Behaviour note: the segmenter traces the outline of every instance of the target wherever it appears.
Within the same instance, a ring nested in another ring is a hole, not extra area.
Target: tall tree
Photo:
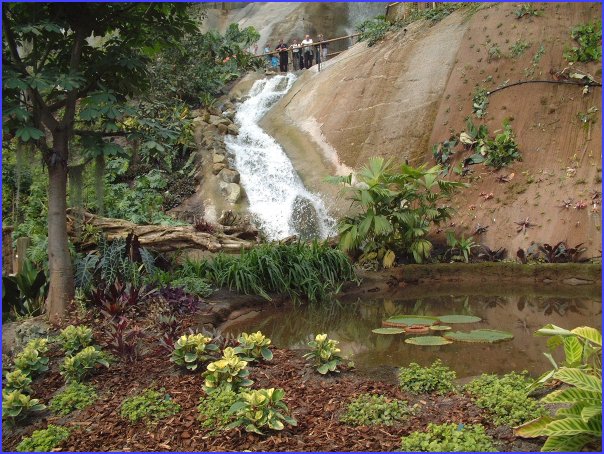
[[[55,322],[65,315],[67,305],[74,295],[73,270],[68,248],[66,205],[68,166],[71,145],[76,141],[85,146],[115,147],[105,138],[123,134],[118,125],[121,103],[147,86],[147,65],[150,56],[186,33],[196,31],[196,26],[187,13],[187,5],[182,3],[96,3],[6,3],[2,4],[3,26],[3,132],[26,142],[32,142],[41,153],[49,174],[48,199],[48,248],[50,279],[47,313],[51,321]]]

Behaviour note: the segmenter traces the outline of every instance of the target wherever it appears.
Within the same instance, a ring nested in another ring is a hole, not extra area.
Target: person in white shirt
[[[297,39],[293,39],[293,44],[289,47],[292,51],[293,64],[294,70],[299,70],[301,65],[300,66],[301,60],[301,44],[299,44]]]
[[[304,67],[307,69],[311,67],[312,66],[313,56],[313,45],[312,47],[313,41],[308,34],[306,35],[304,40],[301,43],[304,48]]]

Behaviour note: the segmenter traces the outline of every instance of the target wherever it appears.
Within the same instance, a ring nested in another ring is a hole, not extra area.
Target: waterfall
[[[238,107],[235,120],[240,130],[238,136],[226,136],[225,141],[233,167],[239,171],[241,184],[249,201],[249,210],[269,240],[278,240],[295,234],[304,239],[317,238],[323,239],[335,233],[335,220],[329,216],[319,195],[309,192],[304,186],[287,155],[278,143],[259,126],[258,122],[275,103],[288,92],[296,79],[295,75],[290,73],[256,81],[250,91],[249,98]]]

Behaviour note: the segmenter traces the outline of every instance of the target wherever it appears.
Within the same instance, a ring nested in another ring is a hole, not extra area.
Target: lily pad
[[[443,336],[448,339],[463,342],[486,343],[494,343],[513,339],[513,334],[511,333],[497,330],[485,329],[480,329],[478,330],[473,330],[469,332],[462,332],[458,331],[450,333],[447,333]]]
[[[414,325],[421,325],[428,326],[440,323],[436,317],[425,316],[407,315],[400,315],[391,317],[382,322],[384,326],[393,327],[404,327]]]
[[[447,331],[453,329],[449,326],[443,325],[433,325],[429,327],[429,328],[434,331]]]
[[[441,336],[422,336],[420,337],[414,337],[405,339],[405,343],[414,345],[427,346],[436,346],[445,345],[453,342]]]
[[[453,324],[464,323],[473,323],[481,321],[481,318],[475,316],[463,315],[444,315],[437,318],[443,323]]]
[[[400,334],[404,333],[404,330],[400,328],[391,328],[385,327],[387,328],[381,328],[373,329],[372,332],[378,334]]]

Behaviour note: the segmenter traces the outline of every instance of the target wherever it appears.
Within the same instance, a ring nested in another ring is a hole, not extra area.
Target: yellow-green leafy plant
[[[174,402],[169,394],[165,393],[165,388],[160,390],[148,389],[142,393],[126,399],[121,406],[120,413],[123,418],[133,423],[143,420],[149,423],[156,422],[162,419],[180,412],[181,406]]]
[[[209,364],[204,374],[205,380],[205,389],[209,391],[223,386],[236,391],[240,388],[250,386],[253,382],[247,378],[249,374],[247,367],[248,362],[241,359],[232,347],[228,347],[223,350],[223,354],[222,358]]]
[[[242,333],[237,340],[239,344],[235,349],[235,352],[245,360],[250,362],[262,359],[269,361],[272,359],[273,355],[269,347],[272,341],[259,331],[252,334]]]
[[[202,428],[207,429],[212,429],[210,436],[216,435],[219,431],[223,430],[228,424],[234,420],[234,415],[227,412],[234,403],[238,401],[238,394],[232,390],[222,387],[211,391],[200,398],[200,402],[198,408]]]
[[[62,330],[59,335],[58,340],[61,346],[67,355],[72,355],[86,347],[90,346],[93,342],[93,336],[92,329],[83,325],[78,326],[70,325]]]
[[[61,367],[61,375],[64,375],[67,381],[79,381],[93,374],[99,366],[109,367],[109,363],[105,354],[101,351],[92,346],[85,348],[73,356],[66,357],[62,366]]]
[[[23,440],[17,445],[16,450],[18,452],[49,452],[56,448],[60,443],[68,438],[70,433],[70,429],[60,426],[50,424],[46,429],[34,431],[31,436],[23,438]]]
[[[579,327],[572,330],[567,330],[550,324],[537,331],[536,335],[549,336],[548,344],[551,349],[563,346],[565,354],[565,366],[559,367],[550,354],[546,354],[554,366],[553,370],[545,374],[537,380],[537,384],[546,384],[556,380],[564,383],[566,387],[554,391],[544,397],[540,402],[551,404],[565,404],[553,415],[543,415],[515,429],[517,435],[528,438],[546,436],[548,437],[541,451],[581,451],[588,447],[590,451],[599,451],[602,435],[602,388],[601,367],[602,339],[601,332],[591,327]]]
[[[2,417],[12,422],[23,419],[28,416],[29,413],[41,411],[45,409],[45,405],[41,404],[39,400],[33,398],[18,391],[13,391],[9,393],[3,391],[2,396]]]
[[[486,434],[484,427],[479,424],[474,425],[454,424],[456,423],[444,424],[437,424],[429,423],[426,432],[414,431],[407,436],[402,438],[402,451],[407,452],[496,452],[497,450],[492,438]]]
[[[83,409],[92,404],[97,399],[97,394],[94,387],[86,384],[76,382],[72,382],[61,392],[56,394],[50,402],[50,409],[54,412],[61,415],[67,415],[76,410]]]
[[[44,356],[48,349],[46,339],[37,339],[34,341],[30,341],[25,347],[22,352],[17,355],[14,360],[15,368],[20,369],[25,374],[33,378],[45,371],[48,370],[48,357]]]
[[[18,391],[24,394],[31,394],[31,389],[30,385],[32,381],[30,377],[24,373],[19,369],[17,369],[12,372],[7,372],[5,376],[6,377],[4,390],[8,393],[14,391]]]
[[[310,341],[307,345],[311,348],[310,352],[304,355],[304,358],[310,360],[318,372],[322,374],[326,374],[329,372],[338,372],[337,367],[343,362],[343,358],[339,356],[340,350],[337,346],[339,342],[338,341],[327,338],[327,334],[317,334],[314,340]]]
[[[211,358],[210,353],[218,350],[218,346],[209,342],[212,340],[202,334],[190,334],[181,336],[174,344],[174,349],[171,356],[171,361],[180,366],[192,371],[194,371],[204,362]]]
[[[392,425],[405,419],[410,415],[415,413],[416,408],[409,408],[407,402],[374,394],[361,394],[349,402],[344,412],[340,417],[340,421],[353,426],[368,425]]]
[[[287,405],[282,401],[285,393],[282,389],[263,389],[240,392],[240,400],[233,404],[228,412],[237,416],[235,420],[226,427],[229,428],[243,426],[246,431],[262,434],[261,429],[267,427],[273,430],[284,430],[284,422],[293,426],[297,426],[297,421],[292,417],[288,415],[289,411]]]
[[[399,382],[401,389],[413,394],[434,393],[443,394],[454,390],[454,382],[457,374],[438,359],[429,367],[423,367],[416,363],[411,363],[406,367],[399,368]]]

